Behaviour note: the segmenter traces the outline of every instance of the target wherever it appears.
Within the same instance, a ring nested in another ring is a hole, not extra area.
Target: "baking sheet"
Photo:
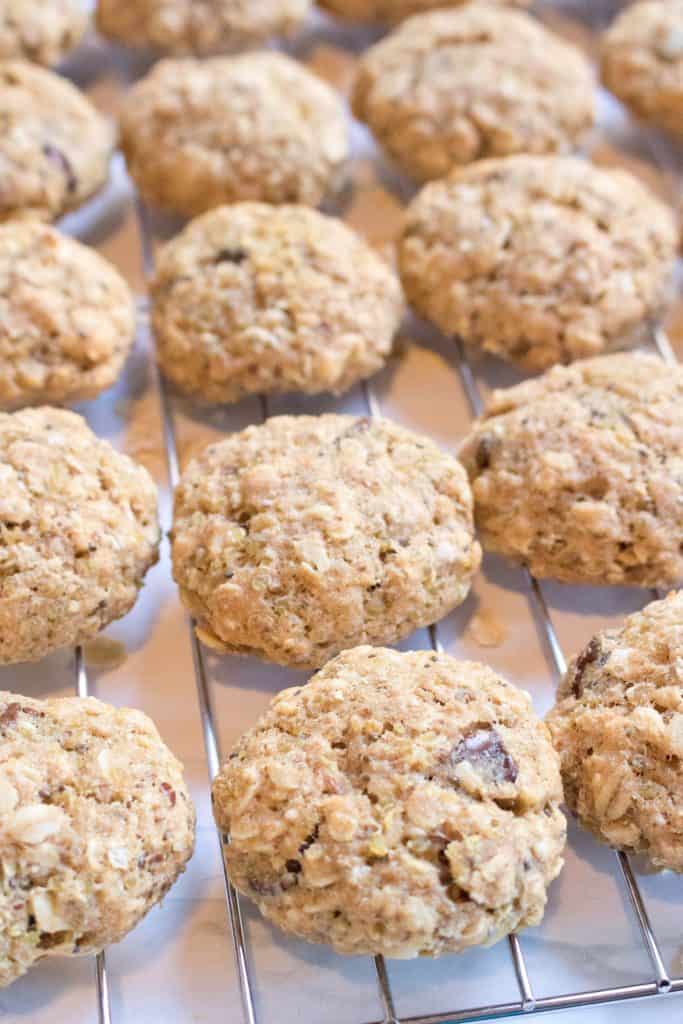
[[[86,656],[92,694],[106,701],[140,708],[153,717],[166,741],[183,761],[198,810],[197,850],[184,877],[127,939],[106,953],[114,1021],[141,1023],[240,1022],[241,1014],[216,836],[211,816],[208,780],[187,623],[169,574],[168,543],[164,542],[161,561],[151,572],[134,611],[105,631],[107,642],[90,644]],[[653,975],[612,853],[572,827],[565,870],[552,888],[543,926],[522,933],[521,941],[536,996],[650,981]],[[285,938],[243,903],[260,1022],[353,1024],[382,1018],[371,959],[339,957],[328,950]],[[439,626],[439,637],[450,654],[485,661],[530,692],[541,714],[552,702],[554,679],[542,632],[532,610],[523,573],[488,555],[467,602]],[[371,384],[384,414],[455,449],[471,418],[451,343],[423,325],[407,319],[400,353]],[[399,1017],[518,1000],[519,994],[506,942],[495,947],[437,961],[389,962],[388,967]],[[143,311],[139,337],[120,384],[98,400],[78,406],[96,432],[144,463],[160,483],[163,527],[170,527],[170,502],[162,430],[162,412]],[[11,988],[0,991],[0,1016],[9,1022],[80,1024],[98,1019],[93,959],[45,960]],[[120,156],[116,156],[107,190],[60,226],[105,254],[120,268],[142,300],[144,289],[142,247],[131,186]],[[410,188],[382,159],[365,128],[353,123],[353,182],[338,211],[381,249],[389,246]],[[275,692],[306,677],[299,673],[205,651],[211,694],[224,751],[255,720]],[[599,162],[625,162],[675,203],[680,155],[659,137],[636,128],[613,99],[600,94],[600,127],[588,147]],[[544,586],[558,635],[567,653],[578,650],[594,632],[648,602],[646,591]],[[62,70],[87,90],[100,108],[114,115],[126,82],[144,72],[148,62],[108,46],[92,35]],[[378,33],[343,27],[317,14],[289,49],[344,91],[351,81],[356,53]],[[229,409],[199,410],[181,399],[173,402],[182,459],[215,437],[259,420],[262,404],[253,398]],[[683,891],[676,876],[639,876],[668,970],[683,974],[681,923]],[[0,669],[0,687],[37,697],[72,694],[75,686],[73,655],[65,651],[39,664]],[[567,1012],[562,1019],[581,1024],[670,1020],[683,1010],[683,999],[676,996],[629,1005]],[[287,397],[269,400],[269,412],[367,412],[361,390],[340,399]],[[544,7],[541,14],[590,49],[592,33],[573,19],[578,12],[611,6],[575,0],[560,13]],[[515,372],[484,358],[474,369],[482,388],[515,381]],[[475,617],[483,612],[502,634],[499,646],[483,648]],[[683,313],[675,307],[668,322],[673,343],[682,355]],[[175,225],[156,217],[153,226],[159,239],[169,234]],[[403,646],[427,647],[430,638],[421,630]],[[653,155],[666,167],[664,174],[653,167]]]

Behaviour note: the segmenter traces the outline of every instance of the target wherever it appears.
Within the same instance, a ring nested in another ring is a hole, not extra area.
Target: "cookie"
[[[379,22],[387,24],[395,24],[411,16],[437,9],[444,9],[461,6],[471,0],[368,0],[319,0],[319,5],[333,14],[346,19],[363,22]],[[528,7],[534,0],[487,0],[487,2],[516,7]]]
[[[287,56],[266,52],[232,58],[163,60],[128,95],[121,115],[121,137],[130,172],[144,198],[153,204],[190,217],[222,204],[250,199],[273,203],[299,202],[314,206],[341,185],[341,171],[348,154],[346,116],[340,99],[328,85]]]
[[[135,314],[132,296],[126,283],[113,266],[93,250],[41,223],[26,221],[10,221],[0,224],[0,404],[6,408],[38,402],[67,402],[94,397],[115,382],[132,344],[135,331]]]
[[[490,945],[511,932],[541,922],[548,886],[561,870],[565,831],[558,761],[545,726],[534,714],[529,697],[484,666],[425,651],[400,652],[361,646],[337,656],[305,686],[280,692],[258,723],[241,738],[213,785],[214,811],[219,828],[231,835],[225,854],[232,883],[257,904],[261,912],[281,928],[311,942],[326,942],[344,954],[379,954],[401,958],[458,952],[475,945]]]
[[[605,35],[602,44],[601,71],[603,83],[638,116],[679,137],[683,137],[683,0],[668,0],[668,2],[641,2],[623,11]]]
[[[46,407],[0,414],[0,664],[37,660],[56,649],[81,643],[132,608],[146,571],[157,559],[159,540],[156,487],[146,470],[96,437],[77,413]]]
[[[35,218],[46,221],[53,220],[80,205],[103,186],[108,176],[109,159],[113,148],[113,133],[109,125],[79,90],[65,79],[52,72],[23,61],[0,61],[0,101],[3,129],[0,135],[0,221],[13,217]]]
[[[664,600],[653,602],[640,612],[628,617],[622,627],[599,633],[571,663],[558,694],[558,703],[547,718],[555,745],[560,754],[566,803],[582,824],[605,843],[627,852],[644,854],[656,868],[683,872],[683,783],[679,765],[683,754],[683,593],[671,594]]]
[[[494,391],[483,413],[459,452],[472,482],[477,529],[485,547],[527,565],[534,576],[572,583],[665,586],[683,579],[683,554],[680,543],[683,527],[683,367],[666,365],[655,356],[637,353],[608,355],[549,370],[543,376],[511,388]]]
[[[193,222],[162,250],[151,287],[153,323],[159,360],[165,375],[182,390],[215,402],[233,402],[248,394],[295,391],[340,393],[381,368],[388,356],[404,310],[401,288],[393,272],[368,244],[336,218],[326,217],[306,207],[243,203],[214,209]]]
[[[82,0],[0,0],[0,60],[19,58],[45,65],[54,65],[79,44],[89,22]]]
[[[186,468],[176,493],[172,542],[173,572],[184,602],[198,623],[201,639],[218,650],[255,655],[280,664],[315,668],[343,649],[362,643],[391,643],[440,618],[464,600],[480,561],[480,549],[473,536],[471,495],[464,471],[456,459],[440,450],[433,442],[389,422],[337,415],[276,417],[210,446]]]
[[[455,10],[438,11],[413,17],[369,50],[361,60],[353,91],[353,113],[370,127],[379,142],[402,170],[419,181],[442,177],[454,167],[490,156],[505,156],[520,152],[542,153],[559,151],[572,145],[593,122],[593,88],[591,67],[580,53],[524,13],[476,4]]]
[[[0,694],[0,858],[4,867],[0,879],[0,987],[12,982],[43,957],[92,953],[124,937],[163,896],[181,873],[192,852],[194,840],[194,813],[180,764],[162,741],[152,721],[139,711],[112,707],[92,698],[36,700],[5,692]]]
[[[417,311],[445,332],[533,371],[591,356],[637,340],[644,331],[646,318],[657,316],[666,296],[677,251],[677,230],[672,213],[633,177],[624,171],[602,169],[577,158],[562,156],[518,156],[479,162],[453,172],[447,179],[426,185],[407,211],[399,252],[401,274],[407,296]]]
[[[227,0],[99,0],[97,10],[97,27],[105,37],[127,46],[152,48],[165,53],[207,55],[262,41],[271,36],[289,36],[299,27],[310,10],[311,0]]]

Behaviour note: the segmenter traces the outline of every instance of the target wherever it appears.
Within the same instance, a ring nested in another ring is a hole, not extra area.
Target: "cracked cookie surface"
[[[683,0],[667,0],[667,2],[640,2],[622,12],[605,35],[602,44],[601,71],[604,84],[638,116],[679,137],[683,137]]]
[[[645,320],[660,313],[667,293],[677,249],[677,229],[671,212],[635,178],[623,171],[601,169],[579,158],[556,156],[517,156],[480,162],[452,173],[447,179],[426,185],[408,209],[399,249],[400,270],[407,297],[417,311],[444,331],[531,370],[542,370],[556,363],[589,357],[636,339],[645,329]]]
[[[108,178],[109,160],[113,147],[113,132],[110,126],[80,91],[67,80],[52,72],[27,62],[0,60],[0,102],[3,130],[0,136],[0,221],[14,217],[34,218],[50,221],[79,206],[103,186]]]
[[[271,36],[289,36],[300,26],[311,8],[311,0],[186,0],[98,0],[97,25],[102,34],[122,44],[134,47],[150,47],[166,53],[208,55],[262,41]]]
[[[272,203],[300,202],[314,207],[341,186],[341,172],[349,152],[346,117],[341,99],[325,82],[293,60],[279,53],[264,53],[201,60],[163,60],[128,93],[121,115],[122,144],[131,174],[143,196],[153,204],[190,217],[222,204],[251,199]]]
[[[198,623],[201,638],[219,650],[257,655],[275,663],[315,668],[343,649],[364,642],[391,643],[436,620],[464,600],[480,561],[480,549],[473,536],[471,494],[463,467],[431,441],[389,422],[334,415],[272,418],[211,446],[189,464],[176,491],[172,543],[173,571],[184,601]]]
[[[118,377],[132,344],[135,330],[135,310],[130,290],[118,271],[94,250],[42,223],[10,221],[0,225],[0,404],[6,408],[38,402],[64,402],[92,398],[111,385]]]
[[[157,560],[159,537],[156,485],[145,469],[97,438],[78,414],[44,406],[13,413],[0,413],[0,663],[38,660],[55,649],[80,644],[132,608],[147,569]]]
[[[616,848],[645,855],[656,868],[683,872],[683,784],[679,765],[683,756],[683,593],[675,593],[627,618],[623,626],[597,634],[569,667],[558,693],[558,702],[547,719],[560,758],[567,805],[583,825],[603,841]]]
[[[181,389],[210,401],[231,402],[249,394],[295,391],[311,393],[326,391],[340,393],[380,369],[388,357],[403,313],[402,292],[396,276],[366,242],[340,221],[304,207],[244,203],[215,209],[193,222],[161,251],[151,289],[153,322],[159,360],[165,375]]]
[[[477,529],[484,547],[526,564],[534,576],[574,583],[670,586],[683,578],[683,555],[680,542],[683,531],[683,367],[667,365],[655,356],[635,353],[609,355],[554,368],[535,380],[493,392],[484,412],[459,451],[471,479]]]
[[[522,12],[475,4],[456,9],[414,16],[373,47],[361,59],[353,93],[353,110],[358,118],[368,124],[379,142],[402,169],[418,181],[441,178],[454,167],[487,157],[511,155],[518,152],[551,153],[571,147],[593,122],[593,83],[590,65],[581,53]]]
[[[438,9],[456,8],[467,4],[471,0],[320,0],[319,5],[333,14],[351,20],[366,22],[379,22],[392,25],[415,15]],[[528,7],[534,0],[486,0],[499,6]]]
[[[0,60],[18,58],[49,66],[55,64],[78,45],[87,27],[88,18],[81,0],[0,0]]]
[[[0,879],[0,987],[8,985],[43,957],[91,953],[123,938],[162,897],[183,870],[194,844],[194,812],[179,762],[165,746],[151,720],[137,710],[115,708],[92,698],[36,700],[5,692],[0,694],[0,858],[3,870]]]
[[[309,941],[330,943],[341,954],[376,954],[404,958],[460,951],[474,945],[490,945],[512,931],[541,921],[548,885],[561,870],[565,833],[559,765],[546,728],[535,715],[528,696],[479,663],[460,662],[444,654],[359,647],[337,656],[304,686],[280,692],[256,725],[241,738],[213,784],[216,823],[232,837],[226,852],[231,880],[279,927]]]

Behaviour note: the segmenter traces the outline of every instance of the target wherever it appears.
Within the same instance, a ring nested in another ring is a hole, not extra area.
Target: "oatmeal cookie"
[[[390,353],[403,310],[402,291],[394,274],[370,246],[336,218],[326,217],[306,207],[242,203],[213,210],[194,221],[162,250],[151,289],[153,323],[159,359],[165,375],[184,391],[218,402],[233,402],[247,394],[298,391],[313,393],[324,391],[342,392],[381,368]]]
[[[56,649],[81,643],[132,608],[146,571],[157,559],[159,536],[156,487],[145,469],[94,436],[83,419],[73,412],[46,407],[0,414],[0,664],[36,660]]]
[[[480,561],[480,549],[473,536],[471,495],[465,472],[455,458],[441,451],[433,442],[391,423],[338,415],[276,417],[212,445],[189,465],[176,492],[172,548],[174,577],[206,643],[223,651],[257,655],[276,663],[315,668],[343,649],[362,642],[391,643],[438,619],[464,600]]]
[[[121,116],[122,142],[130,172],[145,200],[190,217],[222,204],[248,199],[272,203],[301,202],[314,207],[341,184],[341,171],[348,154],[347,123],[342,101],[327,84],[289,57],[274,53],[259,53],[230,58],[222,57],[203,60],[163,60],[128,93]]]
[[[417,311],[445,332],[534,371],[596,354],[639,339],[647,318],[657,315],[664,303],[676,255],[678,235],[672,212],[634,178],[624,171],[601,169],[579,158],[559,156],[518,156],[479,162],[455,171],[446,179],[426,185],[407,211],[399,252],[401,274],[407,296]]]
[[[45,956],[91,953],[121,939],[158,903],[185,867],[194,844],[194,812],[179,762],[166,747],[150,719],[137,710],[115,708],[92,698],[36,700],[5,692],[0,695],[0,985],[8,985]]]
[[[78,45],[88,24],[88,18],[82,0],[0,0],[0,60],[20,58],[44,65],[54,65]]]
[[[604,842],[628,852],[645,854],[656,868],[683,872],[683,784],[680,767],[683,751],[683,593],[672,593],[664,600],[653,602],[640,612],[630,616],[621,628],[600,632],[572,662],[558,692],[558,703],[547,718],[561,761],[566,803],[583,825]]]
[[[667,2],[640,2],[622,12],[604,37],[602,48],[601,71],[604,84],[638,116],[679,137],[683,137],[683,0],[667,0]]]
[[[135,330],[135,314],[132,296],[126,283],[113,266],[92,249],[60,234],[49,225],[28,221],[9,221],[0,225],[0,404],[6,408],[39,401],[59,403],[94,397],[116,380],[132,344]]]
[[[387,24],[395,24],[409,17],[432,10],[459,7],[471,1],[469,0],[319,0],[319,5],[334,15],[351,20],[365,22],[379,22]],[[500,6],[529,7],[534,0],[487,0],[488,3],[494,3]]]
[[[535,576],[575,583],[663,586],[683,580],[683,367],[668,366],[655,356],[636,353],[607,355],[550,370],[540,378],[494,393],[459,453],[471,478],[477,527],[485,547],[523,562]]]
[[[419,181],[439,178],[458,165],[493,156],[505,156],[520,152],[543,153],[559,151],[572,145],[593,122],[593,85],[591,68],[581,53],[523,13],[476,4],[456,10],[438,11],[413,17],[369,50],[361,60],[353,92],[353,108],[357,117],[368,124],[379,142],[402,169]]]
[[[109,159],[113,148],[113,133],[109,125],[75,86],[55,73],[23,61],[0,61],[0,107],[2,111],[2,130],[0,134],[0,221],[16,216],[50,221],[77,207],[103,186],[108,176]]]
[[[170,54],[185,54],[208,55],[261,41],[275,35],[290,36],[304,20],[311,7],[311,0],[204,0],[98,0],[97,27],[103,35],[126,46],[151,48]]]
[[[242,737],[213,785],[216,822],[232,839],[226,850],[231,880],[276,925],[309,941],[329,943],[339,952],[404,958],[457,952],[474,945],[490,945],[509,933],[541,921],[548,886],[561,870],[565,834],[559,766],[547,729],[534,713],[528,696],[482,665],[424,651],[399,652],[362,646],[345,652],[326,665],[306,686],[279,693],[257,725]]]

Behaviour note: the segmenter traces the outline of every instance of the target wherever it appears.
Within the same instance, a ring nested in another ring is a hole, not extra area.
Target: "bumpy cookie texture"
[[[276,925],[309,941],[330,943],[338,952],[406,958],[460,951],[474,945],[490,945],[512,931],[541,921],[548,885],[561,870],[565,833],[558,761],[545,726],[535,717],[529,697],[483,666],[424,651],[403,653],[361,646],[336,657],[304,687],[281,692],[255,727],[243,736],[215,781],[213,792],[216,821],[232,838],[226,850],[231,879]]]
[[[109,125],[82,94],[68,81],[54,73],[23,61],[0,61],[0,107],[2,111],[2,131],[0,135],[0,221],[14,216],[52,220],[79,206],[106,182],[114,135]]]
[[[0,0],[0,60],[11,58],[21,58],[45,65],[53,65],[78,45],[89,22],[82,0]]]
[[[403,310],[402,290],[393,272],[369,245],[341,222],[305,207],[245,203],[213,210],[191,224],[162,250],[152,285],[153,321],[159,359],[165,375],[182,389],[211,401],[234,401],[247,394],[294,391],[339,393],[381,368],[390,353]]]
[[[417,311],[445,331],[532,371],[594,355],[637,339],[647,317],[656,315],[663,304],[676,255],[677,231],[672,213],[632,176],[622,171],[600,169],[578,158],[555,156],[520,156],[478,162],[424,188],[407,211],[399,252],[401,273],[407,296]]]
[[[433,442],[388,422],[335,415],[276,417],[211,446],[189,465],[176,492],[172,550],[174,575],[186,604],[197,621],[202,639],[219,650],[258,655],[270,661],[297,666],[319,666],[341,650],[363,642],[390,643],[438,619],[464,600],[480,560],[480,549],[473,536],[471,495],[464,471],[455,458],[442,452]]]
[[[625,851],[645,854],[655,867],[683,872],[683,784],[680,767],[683,756],[683,593],[653,603],[627,619],[623,627],[598,634],[570,665],[548,721],[560,757],[567,805],[585,827],[603,841]]]
[[[384,148],[404,170],[418,180],[439,179],[455,166],[492,156],[505,156],[520,152],[539,153],[554,152],[571,146],[593,122],[593,86],[591,69],[582,54],[523,13],[477,4],[456,10],[435,12],[411,18],[362,57],[353,92],[353,108],[357,117],[367,123]]]
[[[437,9],[444,9],[463,6],[471,0],[368,0],[319,0],[320,5],[331,13],[347,19],[364,22],[380,22],[388,24],[397,23],[411,16]],[[496,3],[501,6],[524,7],[530,6],[532,0],[486,0],[490,3]]]
[[[299,202],[314,206],[341,185],[341,171],[348,154],[347,123],[341,100],[326,83],[288,57],[274,53],[261,53],[232,58],[214,58],[206,60],[161,61],[128,95],[121,116],[122,144],[131,174],[144,197],[152,203],[190,217],[225,203],[248,199],[274,203]]]
[[[163,743],[153,723],[140,711],[114,708],[94,699],[67,698],[41,701],[0,692],[0,890],[0,987],[12,982],[45,956],[91,953],[121,939],[162,898],[184,868],[194,844],[194,812],[182,774],[182,766]]]
[[[535,576],[579,583],[655,586],[672,584],[683,578],[683,368],[667,366],[656,357],[637,353],[608,355],[549,370],[544,376],[509,389],[495,391],[460,452],[472,482],[477,527],[484,547],[525,563]]]
[[[97,26],[104,35],[122,44],[136,47],[147,46],[167,53],[207,55],[264,40],[270,36],[292,34],[304,20],[311,7],[311,0],[186,0],[99,0],[97,10]]]
[[[679,137],[683,136],[683,0],[667,0],[667,2],[642,2],[628,8],[619,16],[603,38],[601,71],[604,84],[640,117]]]
[[[156,561],[159,541],[156,487],[145,469],[94,436],[80,415],[62,410],[46,407],[0,414],[0,663],[37,660],[55,649],[83,642],[133,606],[147,569]]]
[[[135,328],[134,306],[129,288],[115,269],[95,251],[41,223],[10,221],[0,225],[0,404],[7,408],[35,402],[61,402],[93,397],[116,381],[133,340]]]

